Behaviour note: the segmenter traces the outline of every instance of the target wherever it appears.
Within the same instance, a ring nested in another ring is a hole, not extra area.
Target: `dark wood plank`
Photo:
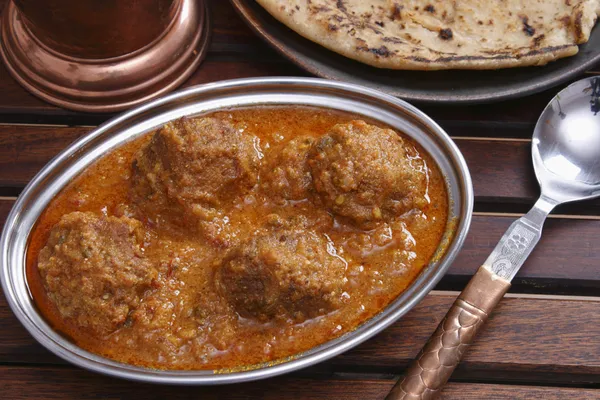
[[[501,303],[490,319],[486,328],[466,355],[459,369],[463,374],[481,368],[501,371],[516,378],[527,379],[527,373],[553,374],[559,372],[566,375],[586,375],[594,381],[600,379],[600,363],[592,354],[600,354],[600,326],[596,326],[600,321],[597,311],[600,302],[543,298],[506,297]],[[336,359],[336,363],[347,365],[364,365],[383,366],[398,370],[413,358],[442,318],[453,301],[453,296],[432,294],[423,301],[407,316],[371,340]]]
[[[537,118],[547,103],[557,91],[566,85],[562,85],[558,88],[522,99],[488,105],[475,105],[467,107],[429,105],[416,105],[449,131],[454,130],[459,136],[484,136],[525,138],[531,136]],[[240,54],[235,43],[227,42],[220,47],[229,49],[227,55],[211,53],[200,67],[181,87],[223,80],[250,77],[275,76],[308,76],[305,72],[274,54],[265,56],[265,48],[259,52],[252,50],[245,50]],[[47,122],[58,123],[60,117],[67,121],[73,120],[79,124],[98,124],[113,116],[108,114],[92,115],[81,114],[59,108],[43,101],[25,91],[8,73],[3,64],[0,64],[0,90],[4,94],[0,99],[0,122]]]
[[[14,203],[13,199],[9,200],[0,198],[0,227],[4,227],[3,226],[10,211]]]
[[[520,291],[539,293],[554,293],[595,295],[600,289],[600,276],[598,272],[597,260],[600,256],[600,245],[596,239],[600,234],[600,219],[585,219],[552,217],[547,221],[542,239],[517,276],[515,283]],[[511,215],[482,215],[476,214],[473,218],[471,228],[461,251],[443,281],[441,288],[456,290],[462,288],[470,277],[485,260],[507,228],[518,217]],[[11,200],[0,201],[0,209],[8,210],[13,204]],[[8,168],[10,163],[0,162],[0,170]],[[73,134],[78,135],[74,129]]]
[[[458,138],[456,142],[465,157],[471,173],[477,202],[486,205],[486,211],[508,211],[507,206],[517,206],[511,211],[525,211],[535,200],[540,193],[530,160],[530,142],[523,140],[507,140]],[[92,127],[79,127],[0,124],[0,196],[8,193],[2,193],[2,188],[13,188],[17,190],[25,186],[34,175],[53,157],[77,138],[92,130]],[[584,203],[584,212],[597,212],[599,201]],[[582,210],[579,205],[563,207],[562,211],[570,213],[578,213]],[[452,130],[448,130],[451,135],[460,136]],[[8,194],[15,195],[15,190]]]
[[[447,129],[448,133],[455,138],[456,143],[464,157],[469,168],[473,182],[477,211],[527,212],[540,195],[540,189],[533,168],[531,157],[531,139],[481,138],[461,136],[460,129]],[[592,200],[581,203],[574,203],[559,206],[554,213],[600,215],[600,200]],[[499,136],[511,137],[509,125],[504,132],[497,132]]]
[[[4,361],[21,362],[61,362],[59,359],[53,356],[36,342],[22,326],[16,318],[10,309],[3,294],[0,297],[0,363]],[[3,226],[7,216],[13,204],[13,201],[0,200],[0,226]]]
[[[62,363],[62,361],[43,348],[34,340],[16,318],[7,303],[3,292],[0,296],[0,363],[5,362],[43,362]],[[0,226],[3,226],[14,202],[0,199]]]
[[[77,123],[100,123],[108,119],[111,115],[100,115],[90,116],[61,109],[38,99],[26,92],[7,72],[4,65],[0,63],[0,91],[4,94],[0,98],[0,121],[45,121],[42,116],[59,116],[67,119],[77,117]],[[209,56],[191,78],[186,81],[185,86],[237,78],[271,76],[294,75],[306,75],[295,67],[283,62],[267,62],[255,57],[242,61],[231,60]]]
[[[59,110],[55,107],[49,105],[41,100],[30,94],[24,89],[10,76],[3,63],[0,63],[0,89],[3,95],[0,98],[0,113],[5,114],[29,112],[34,113],[42,113],[48,110]]]
[[[475,192],[478,201],[532,203],[537,196],[539,191],[531,165],[530,156],[530,144],[525,141],[462,140],[456,141],[464,155],[472,174]],[[0,125],[0,187],[24,187],[36,172],[60,151],[77,138],[93,129],[80,127],[62,127],[31,125]],[[449,130],[451,136],[460,133]],[[230,66],[236,67],[237,63]]]
[[[464,140],[455,140],[464,156],[472,176],[476,196],[479,200],[505,202],[532,202],[540,193],[531,162],[530,143],[525,141]],[[459,136],[459,132],[449,130],[450,135]]]
[[[550,387],[528,386],[520,386],[476,384],[450,383],[443,391],[441,399],[450,399],[479,400],[483,399],[504,400],[530,400],[534,399],[543,400],[575,399],[588,400],[600,399],[600,390],[595,389],[563,388]]]
[[[258,58],[242,62],[235,61],[207,60],[200,69],[186,81],[185,86],[207,83],[223,80],[242,78],[291,75],[302,76],[306,76],[306,74],[297,68],[284,63],[278,63],[263,61]]]
[[[210,4],[213,27],[209,52],[213,54],[233,54],[270,53],[274,59],[284,61],[269,46],[256,35],[252,31],[242,19],[238,15],[229,1],[208,0]]]
[[[0,319],[1,323],[0,334],[1,341],[0,346],[0,363],[6,362],[17,363],[42,363],[63,364],[63,361],[48,351],[36,342],[19,322],[14,315],[7,304],[3,295],[0,299]]]
[[[510,297],[504,299],[491,319],[487,328],[480,336],[459,367],[456,377],[467,377],[476,374],[491,375],[488,379],[521,381],[535,379],[550,382],[583,382],[600,383],[600,362],[596,356],[600,351],[600,315],[597,311],[600,305],[598,301],[557,298],[532,298]],[[402,319],[371,340],[322,366],[318,369],[364,372],[374,371],[389,373],[400,373],[415,356],[447,311],[457,294],[433,293],[428,296]],[[25,332],[2,299],[0,305],[0,363],[63,363],[40,346]]]
[[[31,179],[48,161],[62,150],[70,143],[79,137],[89,132],[93,128],[78,127],[74,128],[46,126],[0,125],[0,187],[24,187]]]
[[[544,107],[557,91],[566,85],[562,85],[558,88],[522,99],[497,103],[493,105],[476,105],[465,107],[430,105],[417,105],[447,130],[454,130],[459,136],[500,136],[522,138],[530,137],[537,119]],[[245,49],[241,53],[236,42],[226,42],[219,47],[229,49],[224,53],[210,53],[205,61],[182,87],[222,80],[250,77],[275,76],[307,76],[307,73],[274,54],[265,55],[266,50]],[[82,114],[62,109],[38,99],[24,90],[8,73],[3,64],[0,64],[0,90],[4,94],[0,99],[0,122],[58,122],[58,117],[68,120],[74,117],[77,124],[101,123],[112,116],[107,114],[95,115]]]
[[[48,368],[8,367],[0,367],[0,385],[6,398],[15,399],[37,398],[52,399],[119,399],[128,398],[161,399],[167,398],[175,400],[192,398],[241,400],[246,399],[344,399],[348,400],[381,399],[387,394],[394,383],[394,379],[375,379],[371,378],[351,379],[336,378],[322,379],[288,376],[261,381],[224,386],[208,387],[177,387],[135,383],[109,378],[81,370]],[[600,391],[589,389],[532,386],[517,386],[451,382],[446,387],[441,398],[445,400],[494,399],[542,399],[546,400],[579,399],[600,399]]]
[[[543,237],[520,271],[513,283],[519,285],[521,289],[531,285],[545,293],[555,293],[576,287],[581,291],[585,290],[587,294],[596,295],[600,292],[600,278],[597,260],[600,258],[600,245],[596,239],[600,234],[600,219],[571,219],[552,217],[545,224]],[[462,276],[464,284],[474,274],[479,265],[483,263],[510,224],[515,220],[517,216],[483,215],[475,215],[472,221],[472,225],[463,248],[449,271],[447,278],[457,279]],[[542,290],[546,285],[548,290]]]

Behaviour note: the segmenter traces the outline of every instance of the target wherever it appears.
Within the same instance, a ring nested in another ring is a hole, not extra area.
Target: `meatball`
[[[102,336],[109,334],[119,328],[126,320],[130,312],[137,307],[144,292],[152,287],[153,281],[159,274],[143,256],[143,233],[141,223],[133,219],[99,216],[89,212],[74,212],[64,216],[52,229],[46,246],[40,251],[38,263],[39,270],[48,294],[62,316],[71,319],[79,326],[87,329],[95,335]]]
[[[228,121],[214,118],[201,118],[191,119],[184,118],[167,124],[154,135],[149,144],[139,151],[133,164],[133,200],[151,213],[157,206],[179,212],[178,217],[185,218],[191,215],[202,220],[210,220],[218,214],[215,209],[234,196],[242,195],[256,184],[259,159],[251,136],[244,135]]]
[[[241,316],[265,321],[274,318],[291,318],[299,322],[319,315],[323,315],[339,308],[343,303],[345,295],[344,288],[347,281],[345,276],[346,264],[342,259],[328,252],[328,242],[322,237],[311,231],[297,230],[266,233],[253,238],[243,244],[224,260],[216,275],[216,287]]]
[[[301,200],[307,197],[312,183],[312,178],[307,163],[307,156],[311,147],[314,142],[314,138],[307,136],[303,136],[290,140],[282,149],[276,148],[272,151],[277,153],[271,158],[271,162],[265,165],[264,171],[261,176],[265,191],[272,197],[278,200]]]
[[[379,128],[360,121],[353,121],[346,124],[338,124],[316,142],[309,153],[309,163],[315,188],[325,205],[336,214],[350,219],[360,226],[369,228],[381,220],[387,220],[400,215],[413,207],[416,196],[425,192],[425,174],[422,169],[415,169],[410,162],[410,151],[415,149],[392,130]]]

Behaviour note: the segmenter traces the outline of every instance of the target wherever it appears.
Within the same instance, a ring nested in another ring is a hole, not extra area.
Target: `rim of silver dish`
[[[203,385],[243,382],[275,376],[310,366],[339,354],[365,341],[390,325],[406,313],[428,293],[443,276],[461,248],[470,225],[473,205],[473,192],[471,178],[464,158],[454,143],[441,127],[421,111],[404,101],[378,91],[357,85],[314,78],[271,77],[230,80],[191,87],[153,101],[113,118],[66,148],[45,166],[24,189],[7,218],[0,241],[0,276],[3,290],[9,305],[19,320],[35,339],[54,354],[80,367],[113,376],[139,381],[174,384]],[[426,267],[412,284],[381,312],[352,331],[282,362],[272,362],[254,369],[236,372],[204,370],[191,371],[154,370],[120,363],[83,350],[53,330],[36,309],[29,293],[25,275],[25,257],[28,237],[37,219],[50,200],[76,175],[108,151],[135,137],[183,115],[194,115],[233,107],[278,104],[299,104],[353,111],[389,124],[413,137],[433,156],[445,177],[448,190],[451,195],[450,216],[458,222],[440,258]]]

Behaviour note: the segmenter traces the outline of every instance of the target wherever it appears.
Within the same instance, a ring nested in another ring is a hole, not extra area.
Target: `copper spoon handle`
[[[396,384],[386,398],[388,400],[412,399],[417,400],[428,400],[437,398],[464,354],[478,333],[482,328],[492,311],[510,287],[510,283],[482,265],[461,293],[435,331],[401,379]]]

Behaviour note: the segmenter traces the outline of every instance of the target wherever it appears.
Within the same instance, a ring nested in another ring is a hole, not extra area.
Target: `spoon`
[[[541,195],[530,211],[522,217],[512,223],[495,248],[461,293],[406,373],[396,384],[385,400],[416,399],[433,399],[437,397],[454,370],[495,307],[510,287],[510,283],[539,240],[546,217],[557,206],[564,203],[600,197],[600,114],[600,78],[594,77],[575,82],[556,95],[545,108],[536,124],[532,141],[532,156],[535,173],[541,188]]]

